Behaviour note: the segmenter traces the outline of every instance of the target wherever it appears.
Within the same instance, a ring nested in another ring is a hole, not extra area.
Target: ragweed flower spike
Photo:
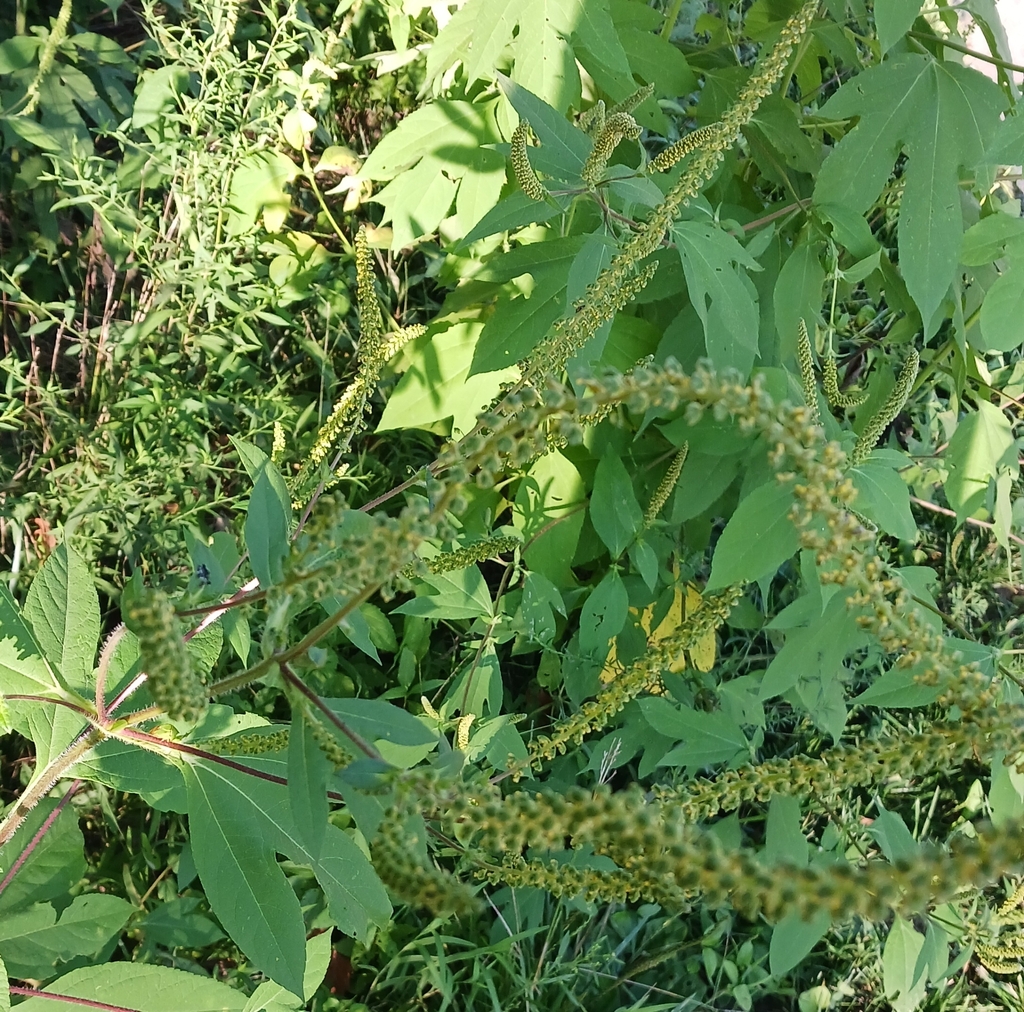
[[[689,451],[689,443],[685,442],[675,456],[667,472],[654,494],[644,517],[643,525],[645,529],[652,526],[678,482],[681,472]]]
[[[814,372],[813,353],[809,335],[805,322],[802,317],[798,322],[797,345],[797,355],[805,401],[810,415],[811,424],[817,425],[821,424],[817,401],[817,386]]]
[[[546,198],[547,192],[536,175],[530,162],[527,152],[527,141],[530,130],[529,123],[525,120],[521,120],[513,133],[511,141],[511,160],[516,179],[524,193],[533,200],[541,201]]]
[[[899,376],[896,385],[889,397],[878,412],[873,416],[865,427],[851,454],[851,464],[856,465],[864,462],[871,453],[885,429],[897,416],[904,406],[909,396],[919,369],[919,354],[913,349]]]
[[[172,602],[162,591],[154,590],[143,596],[130,609],[128,615],[131,626],[138,637],[141,663],[147,674],[147,684],[154,701],[171,719],[192,723],[197,721],[207,712],[208,700],[202,681],[192,667],[191,659],[183,638],[183,631],[176,616]]]
[[[591,108],[581,115],[578,124],[580,128],[592,136],[600,133],[604,126],[606,111],[604,101],[599,99]]]
[[[631,95],[608,110],[608,115],[611,116],[620,113],[631,113],[651,97],[654,93],[655,87],[653,83],[649,83],[636,91]]]
[[[648,171],[654,172],[668,170],[693,151],[711,142],[719,128],[718,124],[711,124],[693,131],[678,140],[658,154],[649,164]]]
[[[829,404],[834,408],[856,408],[866,400],[867,393],[854,394],[846,393],[840,390],[838,380],[838,371],[835,355],[830,352],[825,357],[823,363],[823,387]]]
[[[357,279],[357,297],[360,325],[359,355],[361,359],[366,357],[367,353],[383,340],[384,328],[382,316],[375,289],[372,256],[365,227],[361,227],[356,235],[355,252]]]
[[[588,186],[593,187],[597,185],[604,173],[608,160],[615,148],[623,138],[637,139],[642,130],[629,113],[620,112],[607,117],[603,128],[594,140],[594,146],[581,171],[581,177]]]

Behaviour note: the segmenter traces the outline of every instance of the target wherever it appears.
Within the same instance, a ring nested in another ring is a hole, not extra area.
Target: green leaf
[[[609,451],[601,458],[596,471],[590,503],[590,515],[595,529],[608,549],[613,560],[618,558],[635,537],[643,522],[643,514],[634,492],[630,475],[619,456]]]
[[[226,222],[227,235],[236,235],[251,229],[262,213],[264,227],[271,232],[280,231],[291,209],[291,195],[286,188],[300,172],[298,168],[284,153],[271,149],[251,151],[242,157],[232,173]]]
[[[23,615],[32,627],[36,639],[49,661],[61,672],[66,682],[81,691],[88,691],[92,684],[93,663],[100,632],[100,613],[98,596],[89,570],[84,561],[63,542],[50,555],[33,581],[26,598]]]
[[[1024,262],[1017,261],[994,282],[987,292],[981,308],[980,324],[984,346],[982,350],[996,352],[1011,352],[1024,345]]]
[[[65,896],[85,873],[84,840],[74,807],[68,805],[55,819],[0,895],[0,921],[14,912],[35,904]],[[46,820],[52,816],[59,804],[55,799],[44,799],[30,813],[16,836],[0,848],[0,879],[4,878],[27,848]]]
[[[912,26],[922,6],[922,0],[876,0],[874,7],[876,28],[882,53],[887,53]]]
[[[880,814],[868,828],[868,832],[879,844],[887,860],[891,862],[914,859],[919,856],[920,847],[903,820],[898,814],[885,809],[879,804]]]
[[[289,515],[282,507],[266,469],[260,473],[249,501],[245,524],[245,539],[253,571],[259,581],[261,588],[265,589],[281,581],[284,575],[283,563],[289,551]]]
[[[800,803],[798,798],[785,795],[774,795],[771,799],[767,818],[764,854],[765,859],[772,864],[787,864],[805,867],[810,859],[810,848],[801,826]]]
[[[10,1012],[11,1008],[10,999],[10,984],[6,967],[1,957],[0,959],[0,1012]]]
[[[528,225],[542,223],[564,212],[568,204],[566,198],[550,198],[544,201],[534,200],[519,189],[502,199],[488,211],[456,246],[456,251],[463,250],[470,244],[480,239],[500,233],[515,230]]]
[[[433,618],[470,619],[481,617],[490,618],[493,614],[490,592],[478,566],[472,565],[463,569],[437,574],[430,574],[417,581],[417,591],[424,591],[414,599],[394,609],[392,613]]]
[[[831,924],[831,920],[828,911],[818,911],[811,920],[806,921],[794,913],[788,914],[774,926],[769,947],[769,964],[772,976],[781,977],[797,966],[813,949],[827,932]]]
[[[302,997],[306,1002],[310,1001],[326,975],[332,955],[332,932],[328,930],[314,935],[307,940],[306,968],[303,985]]]
[[[760,699],[766,700],[786,692],[803,681],[811,689],[825,690],[842,669],[842,663],[847,654],[861,645],[865,638],[856,622],[856,617],[848,606],[844,595],[836,594],[829,601],[824,610],[806,628],[789,631],[784,646],[773,659],[763,677],[760,689]]]
[[[711,455],[690,450],[683,471],[672,500],[670,519],[671,524],[679,524],[700,515],[717,501],[731,484],[739,472],[742,455]]]
[[[411,747],[437,744],[437,734],[424,724],[419,718],[405,710],[383,700],[352,698],[326,698],[322,702],[349,727],[367,741],[379,747],[382,742]]]
[[[247,1001],[245,994],[230,986],[202,975],[153,964],[121,961],[77,969],[59,978],[43,988],[44,992],[146,1012],[241,1012]],[[54,1012],[55,1008],[85,1012],[96,1005],[70,1003],[43,997],[31,997],[17,1006],[25,1012]]]
[[[277,861],[275,852],[261,825],[252,819],[252,805],[241,803],[224,770],[198,763],[186,766],[184,772],[188,793],[190,840],[197,870],[214,913],[231,937],[259,969],[292,992],[301,993],[305,959],[305,928],[299,903]]]
[[[373,180],[392,180],[426,157],[440,167],[444,167],[453,178],[460,178],[473,166],[472,154],[483,144],[500,141],[493,117],[494,103],[477,104],[468,102],[440,100],[421,107],[402,119],[394,129],[385,135],[361,167],[359,177]]]
[[[781,564],[795,554],[799,545],[799,536],[788,514],[794,502],[791,486],[773,480],[751,492],[739,505],[724,529],[715,548],[708,590],[716,590],[735,583],[751,581],[776,571]]]
[[[756,291],[739,267],[760,271],[760,266],[735,238],[716,226],[694,221],[682,221],[675,224],[672,230],[685,275],[690,299],[704,326],[707,352],[718,368],[736,368],[745,378],[749,374],[758,350],[758,311]]]
[[[202,900],[197,896],[183,896],[159,905],[137,924],[145,931],[146,941],[169,948],[183,946],[198,948],[210,945],[224,938],[224,932],[208,917],[196,911]]]
[[[525,635],[536,643],[549,644],[553,638],[556,630],[555,610],[565,616],[566,610],[562,597],[553,583],[540,573],[530,572],[525,577],[520,608]]]
[[[5,584],[0,584],[0,694],[24,694],[57,693],[61,690],[60,681],[47,663],[32,633],[20,614],[17,605]]]
[[[890,929],[882,954],[883,976],[883,986],[886,997],[892,999],[893,1012],[912,1012],[924,997],[927,979],[927,965],[919,965],[919,958],[925,942],[924,936],[914,928],[909,920],[896,916]]]
[[[622,629],[627,617],[629,603],[628,594],[620,576],[615,569],[610,569],[585,601],[580,617],[579,644],[583,652],[602,660],[607,656],[612,640]]]
[[[984,507],[990,480],[994,478],[1000,465],[1016,471],[1016,459],[1012,427],[1002,411],[995,404],[979,399],[978,410],[961,419],[949,443],[945,456],[949,469],[949,476],[944,486],[948,502],[956,509],[958,522]]]
[[[884,462],[869,458],[865,463],[850,468],[849,476],[858,492],[854,507],[886,533],[901,540],[914,541],[918,532],[910,508],[909,489],[897,471]]]
[[[914,708],[928,705],[936,700],[941,693],[941,687],[921,683],[917,679],[919,672],[912,669],[892,668],[877,679],[863,692],[850,701],[862,705],[874,705],[888,709],[893,708]]]
[[[303,1004],[302,999],[273,981],[263,981],[252,994],[241,1012],[296,1012]]]
[[[408,366],[389,398],[376,430],[425,427],[448,418],[452,418],[452,435],[457,438],[472,429],[480,412],[492,402],[503,384],[515,375],[511,368],[469,376],[470,368],[484,324],[476,320],[458,321],[435,333],[424,335],[405,355]]]
[[[530,570],[541,573],[560,589],[576,584],[570,568],[576,550],[584,520],[582,508],[585,504],[584,484],[576,467],[561,452],[555,451],[545,455],[533,465],[516,493],[512,522],[522,535],[525,545],[523,557]]]
[[[903,175],[905,186],[899,217],[899,260],[906,285],[925,322],[927,339],[941,323],[936,313],[955,275],[962,234],[958,173],[959,166],[971,168],[978,163],[1005,107],[1005,98],[998,86],[976,71],[919,54],[902,54],[855,77],[821,108],[821,116],[837,118],[861,117],[859,123],[837,144],[821,168],[814,194],[815,203],[842,204],[861,214],[871,206],[888,179],[897,156],[905,149],[908,159]]]
[[[797,327],[800,319],[804,320],[809,331],[813,336],[815,323],[819,318],[825,274],[820,262],[816,244],[804,241],[797,245],[780,270],[773,294],[776,329],[778,333],[780,358],[786,360],[796,353]]]
[[[133,906],[119,897],[97,893],[76,896],[58,917],[51,904],[39,903],[4,917],[0,923],[0,953],[10,974],[25,978],[49,977],[57,961],[66,961],[76,956],[90,956],[99,952],[124,926],[133,912]]]
[[[303,847],[293,822],[287,788],[205,760],[198,760],[191,766],[191,779],[201,784],[205,794],[252,842],[288,857],[297,863],[310,865],[326,896],[331,917],[342,932],[365,942],[373,930],[371,926],[384,927],[390,919],[391,907],[384,888],[367,857],[345,833],[328,824],[319,857],[311,854]],[[251,767],[282,777],[288,771],[285,757],[265,754],[247,759]],[[235,937],[214,904],[214,909],[226,929]],[[295,993],[301,993],[301,984],[294,987],[284,984]],[[267,911],[273,913],[274,902],[268,900]],[[354,700],[334,701],[328,703],[352,704]],[[304,938],[301,915],[298,924]],[[302,961],[295,967],[301,973]],[[193,841],[193,855],[198,857]],[[192,815],[190,794],[190,825]]]
[[[317,857],[320,853],[326,829],[329,810],[327,795],[328,762],[300,708],[293,709],[288,748],[288,787],[291,812],[299,838],[307,851]]]
[[[676,741],[682,739],[686,742],[672,749],[658,761],[658,766],[689,766],[704,767],[731,760],[737,753],[749,750],[748,742],[740,727],[722,712],[697,711],[685,706],[675,706],[663,697],[645,697],[638,701],[644,717],[656,732]]]
[[[567,121],[563,115],[540,96],[499,73],[497,79],[502,91],[520,117],[528,121],[541,146],[541,150],[549,160],[545,169],[555,168],[559,178],[569,181],[578,180],[584,164],[593,146],[591,139],[582,131]]]
[[[993,753],[990,766],[990,785],[988,795],[992,823],[997,830],[1008,825],[1017,825],[1024,814],[1024,773],[1017,773],[1015,756],[1011,757],[1008,763],[1004,752],[998,751]]]
[[[1024,223],[1020,218],[1001,213],[993,213],[981,219],[964,233],[960,255],[961,262],[968,266],[982,266],[993,262],[1012,252],[1017,255],[1024,251]]]

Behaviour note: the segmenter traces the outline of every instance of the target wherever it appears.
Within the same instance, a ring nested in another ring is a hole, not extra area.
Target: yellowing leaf
[[[716,654],[716,641],[714,629],[710,629],[689,652],[690,659],[696,668],[702,672],[710,671],[714,665]],[[686,614],[693,614],[702,606],[702,598],[696,587],[692,584],[688,584],[686,595]]]

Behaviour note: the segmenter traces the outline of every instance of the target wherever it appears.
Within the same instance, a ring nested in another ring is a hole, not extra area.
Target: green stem
[[[96,729],[90,729],[83,732],[61,753],[49,762],[41,771],[37,771],[31,782],[12,809],[0,824],[0,847],[11,839],[33,809],[49,792],[58,781],[90,750],[103,739],[104,733]]]
[[[354,253],[354,247],[350,240],[346,237],[330,210],[315,180],[315,173],[308,158],[308,152],[304,149],[302,153],[304,174],[321,208],[348,254]]]
[[[937,36],[912,30],[907,33],[910,37],[948,48],[1002,68],[1008,70],[1024,74],[1024,66],[1005,61],[999,58],[976,51],[962,44],[943,39]]]
[[[673,0],[672,4],[667,13],[659,36],[664,40],[668,41],[678,18],[682,5],[682,0]]]

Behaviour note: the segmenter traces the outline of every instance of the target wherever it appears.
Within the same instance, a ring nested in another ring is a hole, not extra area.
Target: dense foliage
[[[344,0],[336,7],[281,0],[18,4],[0,32],[0,292],[3,298],[2,533],[9,574],[0,592],[0,720],[5,808],[0,834],[0,1005],[158,1010],[519,1009],[1017,1008],[1024,992],[1024,765],[1019,637],[1021,346],[1024,127],[999,17],[988,0],[923,7],[918,0],[668,0]],[[972,27],[985,39],[990,78],[962,61]]]

